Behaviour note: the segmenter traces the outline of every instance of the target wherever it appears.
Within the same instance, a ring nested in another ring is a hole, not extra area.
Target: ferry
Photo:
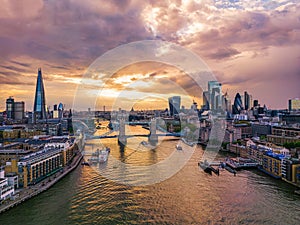
[[[212,168],[206,160],[203,162],[202,161],[198,162],[198,167],[199,165],[201,169],[202,168],[204,172],[208,173],[208,174],[212,175]]]
[[[81,165],[84,165],[89,166],[91,164],[87,163],[89,162],[83,161],[82,160]]]
[[[95,164],[100,163],[104,163],[108,160],[108,156],[110,152],[110,148],[106,147],[105,149],[101,150],[97,149],[97,151],[96,152],[92,154],[92,156],[89,160],[90,163]]]
[[[176,147],[177,150],[183,150],[181,145],[177,144]]]
[[[245,168],[253,168],[257,167],[258,163],[257,163],[250,159],[239,157],[237,158],[227,158],[225,162],[227,166],[228,166],[233,169],[237,170]]]

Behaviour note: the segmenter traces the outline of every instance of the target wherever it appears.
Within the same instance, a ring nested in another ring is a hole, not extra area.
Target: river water
[[[134,224],[299,224],[300,218],[300,196],[294,194],[294,187],[282,181],[276,180],[256,170],[242,170],[235,176],[226,171],[221,171],[220,176],[205,174],[197,165],[204,151],[201,146],[197,146],[193,154],[184,167],[171,177],[155,184],[140,186],[134,186],[116,182],[109,179],[91,166],[81,166],[45,192],[0,215],[0,225],[21,224]],[[122,151],[117,143],[117,139],[103,139],[102,144],[111,148],[110,158],[115,158],[127,164],[140,166],[154,164],[165,159],[174,151],[178,140],[171,138],[165,138],[155,150],[147,150],[135,151],[137,144],[146,139],[145,136],[128,140],[128,146]],[[140,133],[148,133],[140,127],[134,127],[130,130]],[[216,158],[225,158],[225,154],[219,154]],[[97,144],[98,140],[93,140],[88,144]],[[90,149],[96,147],[86,146]]]

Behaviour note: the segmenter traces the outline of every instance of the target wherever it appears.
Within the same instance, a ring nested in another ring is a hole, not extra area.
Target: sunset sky
[[[18,101],[25,101],[27,111],[32,109],[38,67],[42,67],[46,96],[46,102],[49,106],[62,102],[71,109],[76,89],[88,67],[99,57],[108,51],[117,47],[134,41],[151,40],[162,40],[177,44],[198,55],[208,66],[223,86],[223,91],[227,91],[232,100],[237,92],[247,91],[262,104],[272,108],[287,108],[287,99],[300,97],[300,0],[251,0],[247,1],[231,0],[189,0],[175,1],[114,0],[110,1],[78,0],[2,0],[0,11],[0,110],[5,110],[5,99],[12,95]],[[107,105],[108,110],[115,98],[121,99],[120,107],[126,108],[126,101],[132,101],[137,108],[167,108],[167,96],[187,93],[200,104],[201,93],[195,89],[188,76],[177,68],[158,62],[147,62],[130,65],[120,70],[106,83],[101,102],[96,103],[83,100],[82,108]],[[90,93],[97,92],[97,84],[91,87]],[[95,76],[92,82],[100,84],[99,77]],[[126,91],[127,98],[123,101],[122,96]],[[181,86],[180,90],[174,90],[175,86]]]

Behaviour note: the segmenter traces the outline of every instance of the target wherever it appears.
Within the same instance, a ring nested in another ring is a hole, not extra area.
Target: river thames
[[[257,170],[240,170],[235,177],[227,171],[221,171],[219,176],[206,174],[197,165],[204,151],[201,146],[197,146],[191,157],[181,170],[171,177],[158,183],[144,186],[131,186],[112,181],[91,167],[79,165],[77,169],[45,192],[0,215],[0,225],[21,224],[135,224],[299,224],[300,216],[300,196],[294,194],[294,187],[282,181],[274,179]],[[155,150],[141,151],[133,151],[130,147],[125,147],[124,151],[120,150],[116,139],[102,139],[102,144],[111,148],[110,156],[128,164],[149,165],[156,163],[164,159],[174,151],[178,140],[171,138],[166,138]],[[129,146],[148,139],[141,137],[128,140]],[[217,159],[227,157],[224,153],[218,154]],[[142,130],[139,126],[130,129]],[[89,145],[100,141],[92,140]]]

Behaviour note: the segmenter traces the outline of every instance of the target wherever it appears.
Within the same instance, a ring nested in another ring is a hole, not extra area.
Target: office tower
[[[64,107],[62,103],[59,103],[58,108],[58,118],[61,119],[63,118]]]
[[[58,118],[59,117],[58,114],[57,104],[56,103],[53,107],[53,118]]]
[[[249,109],[252,109],[253,107],[253,100],[252,95],[249,95],[249,100],[250,98],[249,102],[250,101]]]
[[[202,109],[207,110],[209,110],[210,106],[209,105],[209,92],[208,91],[204,91],[203,94],[203,102]]]
[[[253,107],[258,107],[259,106],[258,101],[259,100],[254,100],[253,103]]]
[[[11,97],[9,97],[6,101],[6,110],[7,118],[10,119],[14,119],[14,99]]]
[[[25,104],[22,100],[22,102],[15,102],[13,98],[11,97],[9,97],[6,101],[6,108],[7,118],[10,119],[18,120],[22,120],[24,119],[25,111]]]
[[[22,102],[15,102],[14,105],[14,119],[17,120],[23,120],[25,116],[24,117],[25,113],[25,104],[22,100]]]
[[[240,94],[238,93],[237,93],[234,100],[234,104],[232,106],[232,113],[235,114],[240,114],[240,111],[243,110],[242,99]]]
[[[247,92],[246,90],[244,93],[244,109],[246,110],[250,109],[250,96]]]
[[[178,115],[180,111],[181,97],[179,96],[174,96],[172,97],[171,97],[167,100],[169,100],[169,106],[170,114],[171,116]]]
[[[288,107],[289,111],[300,110],[300,99],[296,98],[294,99],[289,99],[288,102]]]
[[[222,107],[222,84],[217,81],[209,81],[208,83],[209,101],[210,109],[212,110],[216,110]]]
[[[46,110],[45,93],[42,76],[41,68],[39,68],[38,71],[38,75],[37,79],[35,96],[34,107],[33,114],[34,112],[34,119],[46,119],[47,117]]]

